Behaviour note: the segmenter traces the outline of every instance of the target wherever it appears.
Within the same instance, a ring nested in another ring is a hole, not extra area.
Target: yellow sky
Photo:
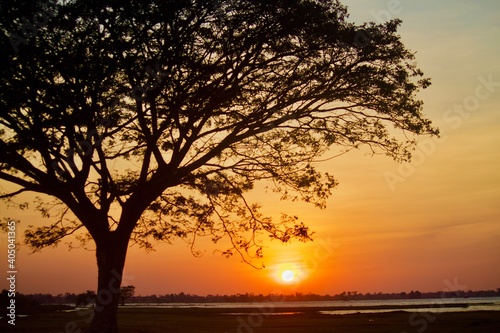
[[[130,248],[126,266],[125,284],[134,284],[138,294],[188,293],[203,294],[290,292],[339,293],[343,291],[384,292],[444,290],[449,282],[457,281],[465,289],[495,289],[500,287],[500,64],[500,4],[496,1],[420,1],[402,0],[398,2],[382,1],[351,0],[343,2],[350,6],[351,18],[357,22],[398,17],[403,19],[401,33],[407,46],[416,51],[419,66],[433,81],[433,85],[419,96],[425,101],[424,112],[442,130],[441,140],[424,138],[412,164],[400,165],[383,156],[367,157],[363,151],[354,152],[321,164],[321,169],[335,175],[340,183],[324,211],[302,203],[281,202],[273,194],[265,193],[262,185],[250,196],[264,205],[264,211],[278,219],[280,212],[294,213],[316,231],[313,243],[298,243],[282,246],[275,242],[267,243],[264,261],[266,269],[256,270],[240,262],[238,258],[226,259],[213,253],[214,245],[202,240],[197,247],[207,251],[202,258],[193,258],[186,244],[180,241],[172,245],[158,245],[156,253],[146,254],[136,247]],[[22,292],[77,292],[96,288],[96,266],[93,252],[77,249],[69,252],[63,244],[56,249],[48,249],[30,256],[26,248],[20,249],[18,261],[18,289]],[[41,218],[35,213],[28,212],[2,211],[1,215],[20,219],[23,225],[41,223]],[[296,280],[285,285],[277,278],[287,266],[296,271]],[[0,239],[2,252],[6,253],[6,237],[2,234]],[[6,288],[6,282],[2,279],[0,288]]]

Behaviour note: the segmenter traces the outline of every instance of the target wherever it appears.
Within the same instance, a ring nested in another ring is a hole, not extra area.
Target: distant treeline
[[[202,296],[184,293],[174,294],[139,296],[132,296],[127,299],[127,303],[214,303],[251,302],[284,301],[291,302],[306,301],[371,300],[404,299],[437,298],[461,298],[484,297],[500,297],[500,287],[496,290],[468,291],[450,291],[424,292],[416,291],[396,293],[359,293],[355,291],[348,291],[333,295],[321,295],[309,293],[305,294],[301,293],[287,294],[268,294],[268,295],[248,293],[231,295],[210,295]],[[79,294],[69,293],[56,295],[46,294],[24,294],[16,293],[16,302],[25,302],[32,305],[39,304],[76,304]],[[4,289],[0,295],[0,305],[7,297],[7,291]]]
[[[371,293],[345,292],[334,295],[322,295],[309,293],[305,294],[301,293],[287,294],[270,294],[266,295],[249,293],[232,295],[211,295],[201,296],[182,293],[178,294],[155,295],[143,296],[133,296],[126,302],[131,303],[220,303],[225,302],[229,303],[236,302],[254,302],[277,301],[295,302],[310,301],[369,300],[402,299],[435,298],[455,298],[478,297],[500,297],[500,287],[496,290],[478,291],[431,292],[422,292],[416,291],[397,293]]]

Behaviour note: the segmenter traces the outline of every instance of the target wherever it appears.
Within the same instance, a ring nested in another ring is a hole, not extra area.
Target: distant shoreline
[[[476,298],[464,299],[460,298],[448,299],[425,299],[403,300],[367,300],[345,301],[283,301],[273,302],[269,301],[255,302],[240,302],[236,303],[230,302],[222,303],[218,302],[208,303],[204,302],[198,303],[126,303],[125,307],[138,308],[233,308],[248,311],[252,309],[264,308],[269,309],[287,309],[292,312],[297,308],[307,308],[316,309],[319,311],[347,311],[358,310],[362,311],[375,310],[406,310],[411,309],[418,311],[421,309],[433,309],[438,312],[453,311],[473,311],[477,310],[482,311],[500,311],[500,297],[486,298]]]

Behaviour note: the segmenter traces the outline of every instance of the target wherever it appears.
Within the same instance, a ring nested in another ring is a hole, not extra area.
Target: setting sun
[[[290,282],[294,279],[295,275],[295,273],[291,270],[286,270],[282,272],[281,276],[282,280],[286,282]]]
[[[290,251],[285,255],[278,255],[278,258],[275,258],[275,263],[267,266],[267,268],[269,271],[269,275],[277,284],[284,285],[296,285],[305,281],[310,274],[308,267],[302,258],[303,254],[296,252],[291,253]]]

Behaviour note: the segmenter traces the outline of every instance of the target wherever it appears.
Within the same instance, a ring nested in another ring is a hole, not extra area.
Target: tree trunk
[[[94,311],[94,317],[90,326],[89,333],[118,333],[117,318],[117,312],[120,299],[120,288],[122,281],[122,277],[128,243],[128,239],[119,239],[114,232],[110,232],[107,237],[96,242],[96,253],[98,269],[98,284],[96,305]]]

